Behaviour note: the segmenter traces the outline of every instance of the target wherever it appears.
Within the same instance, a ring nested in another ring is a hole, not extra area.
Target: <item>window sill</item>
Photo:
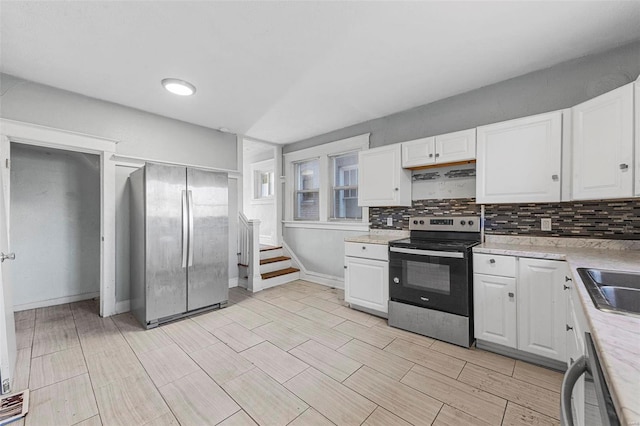
[[[255,198],[250,200],[250,204],[254,205],[265,204],[273,204],[275,201],[276,200],[272,197],[266,197],[262,198]]]
[[[284,228],[294,228],[317,229],[331,230],[350,231],[369,232],[370,222],[352,221],[331,221],[327,222],[313,221],[283,221]]]

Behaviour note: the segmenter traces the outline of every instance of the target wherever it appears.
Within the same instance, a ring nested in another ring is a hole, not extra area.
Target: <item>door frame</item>
[[[116,234],[115,226],[116,210],[115,187],[115,162],[111,160],[115,154],[118,141],[110,139],[18,121],[0,118],[0,168],[4,178],[3,183],[5,191],[5,204],[7,208],[7,220],[10,224],[11,207],[10,202],[10,146],[12,142],[30,145],[98,155],[100,157],[101,225],[100,276],[100,316],[105,317],[116,314],[115,264]],[[9,244],[11,244],[11,237],[9,231]]]

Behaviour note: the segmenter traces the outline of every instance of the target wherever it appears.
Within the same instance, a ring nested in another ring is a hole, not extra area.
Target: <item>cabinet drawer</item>
[[[486,274],[491,275],[510,277],[516,277],[516,257],[512,256],[495,255],[487,254],[477,254],[473,253],[473,261],[474,273]]]
[[[348,256],[372,259],[388,261],[388,245],[384,244],[373,244],[361,243],[345,242],[345,255]]]

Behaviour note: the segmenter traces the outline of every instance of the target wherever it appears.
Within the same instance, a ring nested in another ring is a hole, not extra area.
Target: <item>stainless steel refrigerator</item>
[[[186,315],[225,305],[228,299],[228,174],[185,167],[148,163],[130,175],[131,311],[144,327],[150,328]]]

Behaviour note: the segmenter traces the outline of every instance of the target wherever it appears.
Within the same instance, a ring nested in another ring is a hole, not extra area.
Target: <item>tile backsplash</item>
[[[485,233],[489,235],[518,235],[552,237],[568,237],[622,239],[640,239],[640,199],[580,201],[557,203],[519,204],[494,204],[485,206]],[[414,200],[412,207],[379,207],[368,209],[372,229],[408,229],[410,216],[480,215],[480,205],[476,204],[474,198],[455,198],[457,199]],[[552,218],[552,231],[541,231],[540,222],[541,218]],[[386,217],[393,217],[394,226],[386,226]]]

